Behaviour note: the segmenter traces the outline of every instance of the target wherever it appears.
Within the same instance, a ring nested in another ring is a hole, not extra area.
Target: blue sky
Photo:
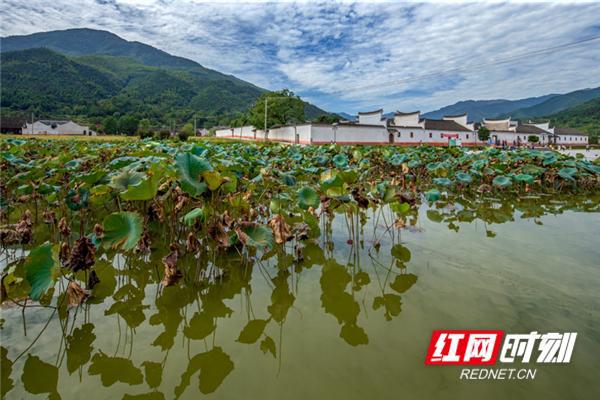
[[[234,75],[268,89],[288,88],[315,104],[330,111],[354,112],[383,107],[387,111],[416,109],[427,111],[462,100],[503,98],[514,99],[600,86],[600,40],[541,54],[527,55],[532,52],[600,35],[600,4],[592,2],[474,2],[446,1],[419,3],[415,2],[264,2],[240,3],[185,0],[0,0],[1,36],[77,27],[84,27],[108,30],[128,40],[137,40],[154,46],[173,54],[192,59],[207,67]],[[501,62],[516,55],[516,61]]]

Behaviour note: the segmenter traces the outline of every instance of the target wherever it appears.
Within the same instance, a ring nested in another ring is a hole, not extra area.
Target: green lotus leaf
[[[25,277],[31,288],[28,296],[34,301],[38,301],[51,285],[54,281],[53,276],[54,275],[55,263],[52,252],[52,246],[48,241],[32,250],[31,251],[26,258],[23,265],[25,272]]]
[[[434,184],[442,186],[451,186],[453,183],[450,179],[446,178],[434,178],[433,181]]]
[[[320,199],[316,191],[310,187],[302,187],[298,192],[298,205],[303,209],[307,209],[311,207],[316,208],[320,205]]]
[[[151,168],[146,178],[133,185],[129,185],[126,191],[120,193],[121,198],[125,200],[151,200],[156,196],[159,184],[164,172],[156,163]]]
[[[530,184],[533,184],[534,182],[534,178],[532,175],[526,174],[516,174],[518,175],[514,176],[514,180],[518,182],[522,182]]]
[[[395,154],[390,158],[389,162],[394,166],[399,166],[407,160],[408,156],[405,154]]]
[[[336,155],[335,155],[332,160],[333,164],[338,168],[346,168],[348,165],[348,158],[346,154],[340,153]]]
[[[179,153],[175,158],[175,163],[182,189],[187,193],[193,196],[199,196],[207,190],[207,184],[201,181],[202,174],[213,170],[209,162],[206,160],[190,153]]]
[[[110,182],[108,186],[119,191],[125,191],[129,186],[136,185],[144,179],[145,174],[126,168],[116,175],[113,175]]]
[[[118,212],[106,216],[103,221],[104,235],[102,242],[103,246],[109,248],[120,249],[127,251],[133,249],[138,242],[142,234],[143,228],[142,218],[136,212]]]
[[[221,174],[225,179],[227,181],[225,182],[221,185],[221,191],[224,193],[233,193],[237,190],[238,180],[237,176],[234,172],[226,171]]]
[[[500,175],[501,176],[497,176],[493,179],[492,183],[494,186],[503,188],[512,185],[512,181],[509,177]]]
[[[558,171],[558,174],[561,178],[574,181],[574,176],[577,172],[577,169],[575,168],[563,168]]]
[[[296,183],[296,179],[293,175],[289,174],[283,174],[282,177],[283,183],[288,186],[294,186]]]
[[[473,179],[471,175],[468,173],[463,172],[459,172],[457,173],[456,173],[455,177],[458,182],[462,184],[469,184],[471,183]]]
[[[410,209],[410,204],[405,202],[401,203],[396,201],[390,204],[390,207],[394,212],[403,214],[407,213]]]
[[[214,191],[218,189],[223,182],[224,181],[221,175],[218,171],[207,171],[202,173],[202,177],[203,177],[207,185],[209,190]]]
[[[189,212],[183,217],[183,221],[189,226],[193,225],[199,218],[200,222],[204,222],[205,218],[204,209],[202,208],[195,208]]]
[[[253,225],[247,227],[243,229],[244,233],[248,236],[248,240],[246,245],[250,246],[255,247],[260,250],[268,249],[273,248],[275,243],[272,230],[268,227],[264,225]]]
[[[431,189],[425,193],[425,196],[428,202],[433,202],[437,201],[441,198],[441,194],[439,190],[434,188],[435,189]]]

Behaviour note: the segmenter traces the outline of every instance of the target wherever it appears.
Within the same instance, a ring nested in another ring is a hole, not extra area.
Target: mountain
[[[459,115],[467,112],[469,120],[480,122],[484,118],[491,118],[511,112],[515,110],[536,105],[544,102],[558,95],[550,94],[544,96],[527,98],[518,100],[507,100],[503,99],[491,100],[471,100],[461,101],[451,105],[421,115],[426,118],[439,119],[447,115]]]
[[[36,33],[31,35],[6,37],[1,39],[1,55],[2,68],[1,83],[2,111],[10,113],[21,112],[57,118],[62,117],[82,117],[96,121],[105,116],[130,114],[138,118],[147,118],[163,124],[173,120],[184,122],[197,115],[201,126],[228,123],[229,119],[248,109],[265,90],[235,77],[206,68],[194,61],[172,55],[143,43],[127,41],[110,32],[88,29],[71,29],[67,30]],[[328,113],[306,102],[306,116],[311,118]]]
[[[145,65],[170,68],[203,68],[201,65],[191,60],[180,57],[173,56],[163,51],[142,43],[134,41],[128,41],[108,31],[80,28],[36,33],[28,35],[11,36],[2,38],[2,51],[5,52],[44,47],[63,54],[77,56],[103,54],[101,55],[123,56],[132,58]],[[204,68],[207,71],[218,73]]]
[[[589,134],[590,136],[590,143],[595,142],[597,143],[597,139],[600,134],[600,96],[586,102],[559,112],[537,119],[543,121],[550,120],[553,126],[558,127],[566,127],[578,129]],[[595,137],[595,141],[591,139]]]
[[[519,119],[534,118],[542,116],[548,116],[579,105],[596,98],[600,98],[600,87],[592,89],[585,89],[555,96],[545,101],[532,106],[522,108],[513,111],[509,115],[514,119]]]
[[[349,114],[344,112],[337,112],[336,114],[346,120],[353,121],[351,120],[355,120],[356,116],[354,115]]]

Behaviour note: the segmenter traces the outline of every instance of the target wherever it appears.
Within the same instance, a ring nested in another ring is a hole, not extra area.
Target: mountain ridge
[[[78,28],[6,37],[0,38],[2,46],[0,56],[3,60],[2,89],[2,108],[14,112],[49,114],[67,117],[80,115],[85,112],[85,117],[97,117],[132,112],[139,118],[150,118],[164,122],[174,119],[187,120],[198,114],[212,120],[206,121],[209,125],[226,123],[229,118],[250,108],[259,96],[267,90],[233,76],[209,69],[192,60],[172,55],[164,51],[140,42],[128,41],[111,32],[85,28]],[[81,71],[86,71],[85,77],[107,81],[107,89],[104,93],[96,87],[89,96],[85,94],[91,87],[82,83]],[[306,115],[313,117],[329,113],[313,105],[305,102]],[[51,63],[60,73],[56,74],[43,66],[42,58]],[[71,104],[61,96],[62,91],[74,94]],[[57,95],[60,99],[54,106],[52,101]],[[41,76],[48,81],[48,85],[41,81]],[[26,78],[37,78],[28,82]],[[115,93],[114,86],[120,88]]]

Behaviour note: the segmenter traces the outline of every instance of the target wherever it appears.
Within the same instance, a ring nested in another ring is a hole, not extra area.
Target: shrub
[[[170,138],[171,135],[169,130],[165,129],[162,129],[156,133],[156,138],[159,139],[164,140]]]
[[[181,141],[186,141],[190,135],[189,134],[188,132],[182,130],[177,133],[178,140],[179,139]]]
[[[535,143],[539,142],[539,137],[534,135],[530,135],[529,137],[528,135],[528,142],[531,143]]]

